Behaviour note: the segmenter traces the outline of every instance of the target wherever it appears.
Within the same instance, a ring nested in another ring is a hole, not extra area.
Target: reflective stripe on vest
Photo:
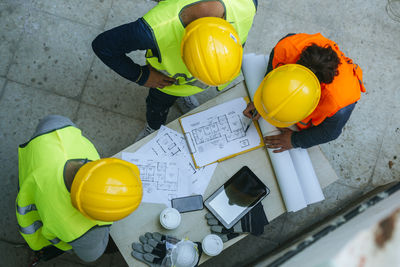
[[[148,50],[146,54],[147,62],[160,71],[165,71],[171,77],[175,77],[178,81],[173,85],[167,86],[159,90],[165,93],[176,96],[189,96],[200,92],[211,87],[198,81],[194,78],[186,67],[181,57],[180,47],[184,32],[184,27],[179,17],[180,12],[187,6],[207,0],[182,0],[178,1],[172,0],[166,0],[159,2],[156,6],[143,16],[144,21],[150,29],[153,35],[158,51],[158,57],[154,56],[151,50]],[[234,27],[238,34],[243,45],[246,40],[248,33],[251,27],[254,17],[256,11],[253,0],[220,0],[225,9],[226,20]],[[218,87],[219,90],[225,88],[229,83]]]
[[[328,84],[321,84],[321,96],[320,101],[317,107],[308,117],[297,123],[297,125],[300,129],[304,129],[318,125],[324,121],[327,117],[331,117],[342,108],[354,103],[360,99],[361,93],[366,91],[362,82],[362,70],[358,65],[354,64],[352,60],[344,55],[339,49],[338,45],[334,42],[326,38],[319,33],[311,35],[302,33],[289,36],[284,38],[278,42],[274,49],[274,56],[272,63],[274,68],[281,65],[295,63],[299,60],[301,53],[305,47],[315,44],[322,47],[329,46],[335,51],[339,58],[341,63],[338,67],[339,75],[335,77],[332,83]]]
[[[28,235],[33,234],[40,228],[41,228],[43,224],[42,221],[35,221],[34,223],[26,227],[21,227],[19,224],[18,226],[21,233],[26,234]]]
[[[48,240],[54,245],[55,245],[61,242],[61,240],[57,238],[55,238],[51,240]]]
[[[33,234],[42,227],[43,224],[42,221],[35,221],[32,225],[25,227],[18,225],[19,229],[20,232],[24,234]],[[24,207],[21,207],[17,205],[17,212],[22,215],[24,215],[31,211],[35,211],[37,210],[36,205],[32,204]],[[49,240],[52,244],[58,244],[61,240],[57,238]]]
[[[176,79],[175,83],[173,84],[178,85],[186,85],[195,86],[200,88],[204,90],[210,88],[211,86],[205,84],[197,80],[193,77],[186,77],[188,76],[184,73],[177,73],[172,76],[165,70],[158,70],[162,73],[166,75]],[[178,78],[183,78],[185,82],[181,84],[180,83],[179,81],[182,80]]]
[[[26,145],[19,148],[19,174],[20,190],[17,197],[16,206],[16,214],[21,234],[32,249],[37,250],[49,245],[54,245],[61,250],[68,250],[72,248],[68,243],[80,237],[93,227],[97,225],[107,225],[111,223],[91,220],[85,217],[76,209],[72,206],[70,195],[65,185],[63,174],[65,163],[72,159],[83,159],[98,160],[99,156],[92,143],[84,137],[79,129],[69,126],[34,138]]]
[[[24,215],[29,212],[32,211],[37,210],[36,205],[34,204],[30,204],[30,205],[23,207],[21,207],[17,205],[17,212],[22,215]]]
[[[22,227],[19,225],[18,224],[19,230],[20,232],[27,235],[32,234],[33,234],[41,228],[43,224],[41,221],[36,221],[31,225],[26,227]],[[55,239],[47,240],[50,241],[53,245],[58,244],[61,240],[57,238],[53,238]]]

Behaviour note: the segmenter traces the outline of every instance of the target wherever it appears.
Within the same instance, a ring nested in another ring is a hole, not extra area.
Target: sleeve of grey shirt
[[[67,126],[72,126],[76,127],[74,123],[68,118],[63,116],[57,115],[49,115],[40,120],[40,121],[35,131],[31,138],[32,139],[38,136]]]
[[[110,226],[95,226],[79,238],[69,243],[72,247],[75,254],[81,259],[86,262],[91,262],[97,260],[104,252],[107,246],[109,240],[109,236]]]

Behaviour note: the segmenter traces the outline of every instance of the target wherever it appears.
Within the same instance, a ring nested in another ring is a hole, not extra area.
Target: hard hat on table
[[[142,197],[142,183],[140,179],[139,170],[137,166],[129,162],[115,158],[105,158],[84,164],[78,171],[74,178],[71,188],[71,198],[73,206],[81,212],[85,216],[91,219],[96,220],[110,222],[122,219],[132,213],[140,204]]]
[[[321,93],[320,82],[313,72],[304,66],[297,64],[288,64],[279,67],[270,72],[264,79],[258,88],[254,96],[254,104],[256,109],[265,120],[276,127],[288,127],[304,119],[310,115],[318,105]]]
[[[243,50],[239,37],[232,25],[223,19],[214,17],[204,17],[195,20],[188,25],[185,29],[185,33],[181,45],[181,54],[183,61],[190,72],[195,78],[208,85],[213,86],[218,86],[226,83],[232,80],[239,74],[241,66]]]

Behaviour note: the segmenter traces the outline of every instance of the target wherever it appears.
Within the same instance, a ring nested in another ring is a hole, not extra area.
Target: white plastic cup
[[[161,224],[164,228],[169,230],[176,229],[179,225],[181,221],[181,216],[178,210],[177,210],[173,208],[165,208],[160,214],[160,222]]]
[[[206,255],[207,254],[209,256],[215,256],[221,253],[223,249],[223,242],[221,238],[217,235],[213,234],[209,234],[203,239],[202,244],[202,248]]]

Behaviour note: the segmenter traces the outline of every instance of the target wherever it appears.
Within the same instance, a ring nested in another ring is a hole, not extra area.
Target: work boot
[[[138,141],[150,134],[156,131],[156,130],[151,128],[148,124],[147,122],[144,128],[138,135],[135,140],[136,143]]]
[[[178,107],[183,114],[185,114],[195,108],[199,106],[199,103],[195,96],[191,95],[193,96],[182,97],[178,98],[176,102],[178,106]]]

